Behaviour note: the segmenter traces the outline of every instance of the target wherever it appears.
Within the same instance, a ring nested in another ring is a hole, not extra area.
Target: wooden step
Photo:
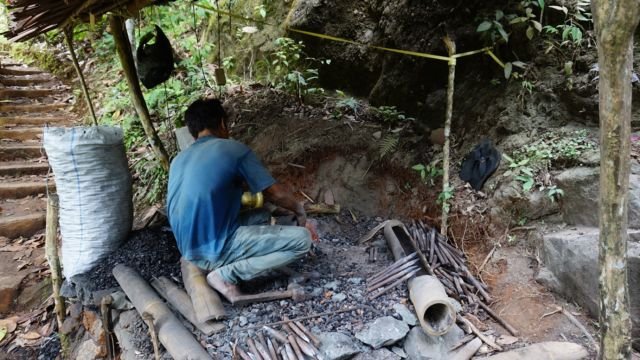
[[[25,215],[13,215],[0,217],[0,235],[10,239],[17,238],[21,236],[25,237],[29,237],[41,230],[44,229],[46,221],[46,213],[42,212],[41,213],[37,213]]]
[[[9,144],[0,146],[0,161],[13,161],[23,159],[30,159],[42,157],[45,153],[45,152],[41,145],[14,144]]]
[[[44,71],[37,69],[33,68],[13,67],[0,67],[0,74],[7,75],[21,76],[30,75],[42,74],[45,72]]]
[[[49,169],[48,163],[38,163],[16,162],[10,163],[0,163],[0,176],[12,176],[16,177],[26,175],[39,175],[46,174]]]
[[[74,116],[72,114],[61,112],[65,115],[47,116],[40,116],[36,115],[32,116],[12,116],[0,117],[0,126],[14,125],[34,125],[43,126],[46,124],[53,124],[57,125],[72,124]]]
[[[34,127],[32,128],[20,128],[4,129],[0,129],[0,139],[10,139],[20,141],[33,140],[37,140],[42,138],[43,133],[43,129],[40,127]]]
[[[67,108],[71,105],[64,103],[38,104],[8,103],[0,103],[0,112],[12,112],[35,113],[45,113],[49,112],[62,110]]]
[[[59,94],[61,91],[61,89],[17,89],[5,88],[0,90],[0,98],[8,99],[9,98],[40,98],[53,95]]]
[[[0,183],[0,199],[17,199],[29,196],[36,196],[39,194],[47,194],[47,183],[44,181],[34,181],[30,182],[22,182],[4,183]],[[55,182],[51,180],[48,184],[49,192],[55,191]]]
[[[7,86],[29,86],[43,84],[53,82],[54,80],[53,78],[40,76],[40,77],[33,76],[31,77],[24,77],[4,76],[0,76],[0,84]]]

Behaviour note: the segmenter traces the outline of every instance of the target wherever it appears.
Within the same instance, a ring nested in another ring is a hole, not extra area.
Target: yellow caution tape
[[[504,68],[504,63],[491,51],[491,47],[487,47],[482,49],[456,54],[452,56],[443,56],[414,51],[397,49],[360,43],[355,41],[339,37],[288,27],[284,27],[287,31],[294,32],[327,40],[351,44],[394,53],[418,57],[446,61],[451,65],[456,65],[456,59],[481,53],[485,53],[491,57],[497,64]],[[219,9],[211,6],[200,4],[194,4],[194,5],[207,11],[214,12],[234,18],[248,21],[264,25],[278,27],[278,25],[262,20],[246,17]]]

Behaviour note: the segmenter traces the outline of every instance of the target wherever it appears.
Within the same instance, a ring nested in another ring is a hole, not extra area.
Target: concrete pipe
[[[182,324],[178,318],[171,312],[167,306],[146,281],[133,269],[119,263],[113,270],[113,274],[119,284],[140,314],[149,314],[153,319],[153,324],[158,335],[160,341],[172,357],[177,360],[206,360],[211,358],[207,352],[194,337]]]
[[[435,276],[424,275],[415,278],[409,281],[410,298],[414,306],[420,322],[421,326],[426,333],[433,336],[440,336],[445,334],[455,325],[456,312],[451,303],[443,285]]]

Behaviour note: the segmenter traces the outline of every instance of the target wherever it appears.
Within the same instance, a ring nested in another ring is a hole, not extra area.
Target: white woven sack
[[[100,260],[118,247],[131,230],[133,213],[131,180],[123,142],[123,133],[121,128],[103,126],[92,127],[58,128],[47,127],[44,131],[44,146],[55,177],[56,189],[59,199],[59,220],[62,239],[61,252],[63,271],[66,278],[70,279],[75,275],[87,272]]]

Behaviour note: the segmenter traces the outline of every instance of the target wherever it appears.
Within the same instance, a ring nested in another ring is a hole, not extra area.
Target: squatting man
[[[171,164],[168,188],[168,209],[169,221],[182,256],[207,272],[207,283],[233,303],[241,294],[237,283],[254,278],[267,271],[279,268],[304,256],[310,250],[312,234],[303,205],[297,201],[289,189],[275,180],[249,147],[239,142],[229,139],[227,116],[219,100],[215,99],[196,100],[186,111],[184,118],[190,134],[197,140],[178,155]],[[252,193],[263,192],[266,201],[294,213],[299,226],[255,225],[253,218],[241,212],[241,196],[246,185]]]

